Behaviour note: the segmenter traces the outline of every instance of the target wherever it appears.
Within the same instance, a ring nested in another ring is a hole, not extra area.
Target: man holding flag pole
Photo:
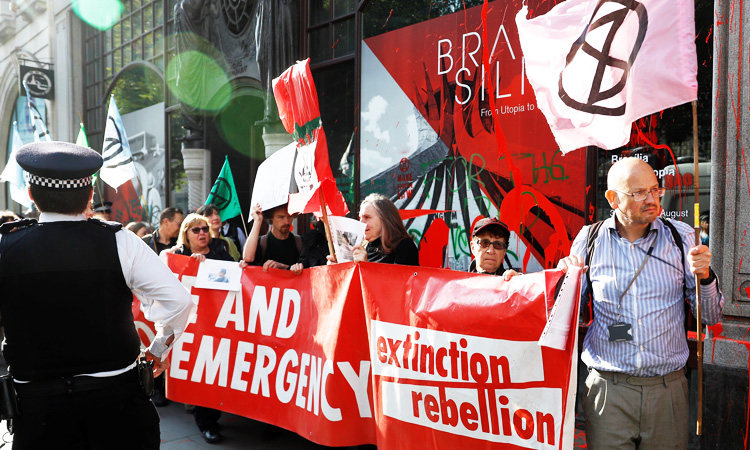
[[[697,434],[701,434],[702,362],[702,323],[715,324],[721,319],[724,298],[710,265],[711,251],[697,240],[698,224],[695,231],[682,222],[660,219],[661,209],[660,199],[665,193],[649,164],[639,159],[626,157],[613,165],[608,174],[606,198],[614,212],[611,218],[582,229],[573,243],[571,255],[559,261],[559,269],[588,265],[588,273],[582,285],[583,300],[591,299],[592,321],[583,344],[582,360],[590,369],[583,394],[588,448],[647,449],[688,448],[688,392],[684,369],[689,352],[683,327],[686,301],[698,319],[698,411]],[[542,16],[527,20],[528,9],[525,5],[516,18],[529,80],[562,152],[592,145],[611,150],[627,144],[633,120],[696,99],[697,91],[693,0],[658,1],[590,0],[568,0]],[[699,174],[697,141],[695,137],[695,173]],[[694,109],[694,135],[698,132]],[[697,225],[700,205],[695,205]]]

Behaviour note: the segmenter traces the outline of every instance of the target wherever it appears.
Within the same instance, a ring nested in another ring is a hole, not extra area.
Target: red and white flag
[[[546,14],[527,20],[528,9],[525,5],[518,14],[516,20],[528,78],[535,92],[538,106],[545,115],[561,150],[567,152],[589,145],[612,149],[625,145],[629,140],[632,122],[644,116],[697,99],[697,63],[694,28],[694,0],[569,0],[559,4]]]

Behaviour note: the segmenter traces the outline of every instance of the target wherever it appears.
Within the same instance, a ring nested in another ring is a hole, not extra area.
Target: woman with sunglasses
[[[507,226],[502,222],[495,218],[484,218],[476,222],[473,231],[471,241],[471,248],[474,259],[470,264],[469,272],[482,273],[494,275],[502,275],[506,281],[519,273],[511,268],[505,269],[503,263],[505,259],[507,249],[510,236],[510,232]]]
[[[216,239],[212,239],[210,226],[206,217],[196,213],[191,213],[183,220],[178,237],[176,246],[166,252],[182,255],[190,256],[201,262],[207,259],[212,259],[234,261],[222,241]]]
[[[211,238],[209,222],[205,216],[195,213],[190,213],[182,222],[176,246],[169,250],[163,251],[183,255],[190,256],[201,262],[207,259],[234,261],[228,252],[226,247],[221,240]],[[209,443],[217,443],[222,441],[224,437],[220,434],[218,421],[221,415],[219,410],[204,407],[196,406],[194,410],[195,421],[204,439]]]

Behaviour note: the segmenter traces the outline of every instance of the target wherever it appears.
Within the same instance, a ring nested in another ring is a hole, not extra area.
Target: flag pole
[[[702,320],[701,313],[702,305],[700,285],[700,281],[697,274],[695,275],[696,295],[697,345],[696,351],[698,380],[697,393],[697,413],[696,434],[700,436],[702,433],[703,388],[703,349]],[[694,159],[694,213],[695,245],[701,245],[700,232],[700,209],[699,186],[700,171],[699,164],[699,146],[698,133],[697,110],[697,101],[693,100],[692,105],[693,127]]]
[[[318,191],[319,191],[320,202],[326,237],[328,245],[329,253],[332,257],[334,263],[337,262],[335,253],[332,242],[332,238],[329,225],[328,218],[327,209],[325,201],[325,196],[321,185]]]

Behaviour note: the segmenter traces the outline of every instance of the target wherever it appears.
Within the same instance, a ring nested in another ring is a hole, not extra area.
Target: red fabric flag
[[[291,133],[300,150],[305,146],[314,144],[314,167],[317,177],[315,181],[333,177],[329,161],[327,143],[322,125],[316,89],[309,66],[309,58],[290,67],[279,76],[273,80],[272,84],[280,118],[287,132]]]

